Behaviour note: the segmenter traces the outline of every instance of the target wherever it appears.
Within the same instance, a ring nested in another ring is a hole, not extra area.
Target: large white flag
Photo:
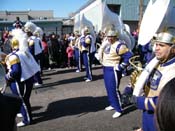
[[[83,14],[80,20],[80,26],[81,30],[85,28],[86,27],[88,27],[90,31],[90,33],[92,37],[92,41],[90,51],[91,53],[96,51],[95,43],[96,41],[96,35],[93,24],[92,23],[92,22],[85,17],[84,14]]]
[[[148,4],[142,19],[139,31],[138,44],[143,45],[147,44],[157,32],[161,31],[164,27],[171,26],[175,26],[175,9],[173,7],[173,2],[172,4],[171,0],[156,0],[154,3],[153,0],[150,0]]]
[[[115,13],[110,10],[107,5],[105,1],[102,3],[101,4],[101,8],[103,16],[102,17],[102,22],[101,20],[102,24],[101,23],[102,27],[102,31],[107,27],[111,25],[113,25],[115,29],[119,31],[119,36],[120,40],[123,40],[131,50],[133,49],[135,45],[135,41],[131,34],[130,35],[130,31],[129,26],[124,24],[120,17],[121,16],[119,16]]]
[[[80,14],[78,14],[74,17],[76,17],[74,20],[74,32],[77,31],[81,32],[80,31]]]

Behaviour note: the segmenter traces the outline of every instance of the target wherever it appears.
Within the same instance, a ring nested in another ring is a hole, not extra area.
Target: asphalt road
[[[114,119],[112,117],[114,111],[105,111],[104,109],[108,104],[106,93],[104,86],[102,71],[101,66],[95,66],[92,71],[93,73],[93,81],[86,83],[84,79],[85,72],[76,73],[74,69],[53,69],[49,71],[47,70],[44,71],[44,76],[42,76],[44,83],[43,87],[33,89],[31,100],[32,109],[34,124],[23,127],[18,128],[18,131],[133,131],[133,128],[141,126],[141,110],[136,110],[133,106],[129,106],[125,108],[124,113],[121,117]],[[127,76],[123,77],[120,86],[120,90],[122,91],[129,81]],[[17,122],[21,119],[17,118]]]

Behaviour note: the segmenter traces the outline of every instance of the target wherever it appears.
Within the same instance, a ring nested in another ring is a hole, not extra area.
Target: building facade
[[[94,26],[96,31],[102,30],[101,29],[100,20],[102,16],[100,7],[100,3],[105,2],[110,10],[115,13],[120,17],[124,24],[128,24],[130,26],[131,30],[133,30],[137,28],[140,20],[147,5],[149,1],[150,0],[90,0],[89,2],[74,13],[72,17],[75,20],[73,21],[78,21],[79,18],[80,20],[82,15],[83,15],[89,20],[93,23]]]
[[[23,24],[24,24],[28,21],[30,21],[34,23],[38,26],[42,28],[44,32],[44,33],[48,34],[53,33],[61,35],[63,34],[72,32],[73,28],[73,24],[69,25],[64,25],[63,21],[65,20],[62,18],[54,18],[52,10],[45,10],[35,11],[29,10],[27,11],[0,11],[0,30],[10,30],[14,28],[13,25],[14,21],[15,21],[17,16],[19,17]]]
[[[53,32],[57,34],[61,34],[70,33],[73,31],[73,27],[75,23],[75,22],[79,20],[82,14],[91,21],[92,21],[94,27],[96,31],[99,31],[101,27],[100,26],[100,17],[102,16],[101,11],[99,8],[99,3],[102,2],[106,2],[107,5],[111,11],[117,14],[121,17],[122,21],[130,26],[131,30],[133,30],[137,28],[139,21],[147,5],[149,0],[89,0],[85,5],[81,7],[76,11],[70,14],[73,14],[69,17],[71,18],[55,18],[53,15],[53,10],[45,10],[35,11],[31,10],[23,11],[0,11],[0,30],[10,30],[13,28],[12,24],[16,19],[17,15],[23,23],[24,25],[27,21],[31,21],[34,23],[38,26],[41,27],[46,34],[49,34]]]

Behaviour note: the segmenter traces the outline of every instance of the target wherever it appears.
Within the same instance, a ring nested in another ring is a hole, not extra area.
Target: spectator
[[[11,53],[12,49],[11,48],[10,38],[9,33],[7,30],[4,34],[4,42],[2,46],[2,51],[6,54],[7,54]]]
[[[23,25],[19,17],[16,17],[16,21],[15,19],[13,26],[16,28],[22,28]]]
[[[48,46],[49,58],[50,56],[49,61],[51,62],[49,62],[51,67],[53,68],[54,67],[59,67],[60,65],[59,55],[60,45],[57,38],[55,34],[53,34],[55,33],[51,34],[48,42]]]
[[[72,68],[74,64],[73,59],[74,50],[70,42],[68,47],[67,47],[66,51],[68,58],[68,68]]]
[[[43,34],[42,42],[43,52],[43,68],[45,68],[49,69],[50,68],[49,61],[48,47],[48,44],[47,43],[45,34]]]

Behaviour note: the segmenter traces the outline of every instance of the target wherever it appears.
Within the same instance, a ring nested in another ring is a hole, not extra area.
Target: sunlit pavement
[[[63,68],[59,69],[45,70],[42,77],[44,82],[43,86],[39,88],[34,88],[31,97],[31,101],[33,116],[34,124],[30,125],[24,127],[18,128],[18,131],[132,131],[136,127],[140,127],[141,119],[141,111],[136,109],[131,106],[125,108],[124,113],[121,117],[114,119],[112,117],[114,110],[110,111],[106,111],[104,110],[108,103],[104,86],[102,71],[102,68],[99,64],[98,66],[94,66],[92,71],[93,75],[93,81],[89,82],[85,82],[84,78],[85,76],[85,72],[81,72],[77,73],[75,69],[69,69]],[[121,82],[120,89],[122,91],[129,81],[129,76],[123,77]],[[19,121],[19,118],[16,120]]]

